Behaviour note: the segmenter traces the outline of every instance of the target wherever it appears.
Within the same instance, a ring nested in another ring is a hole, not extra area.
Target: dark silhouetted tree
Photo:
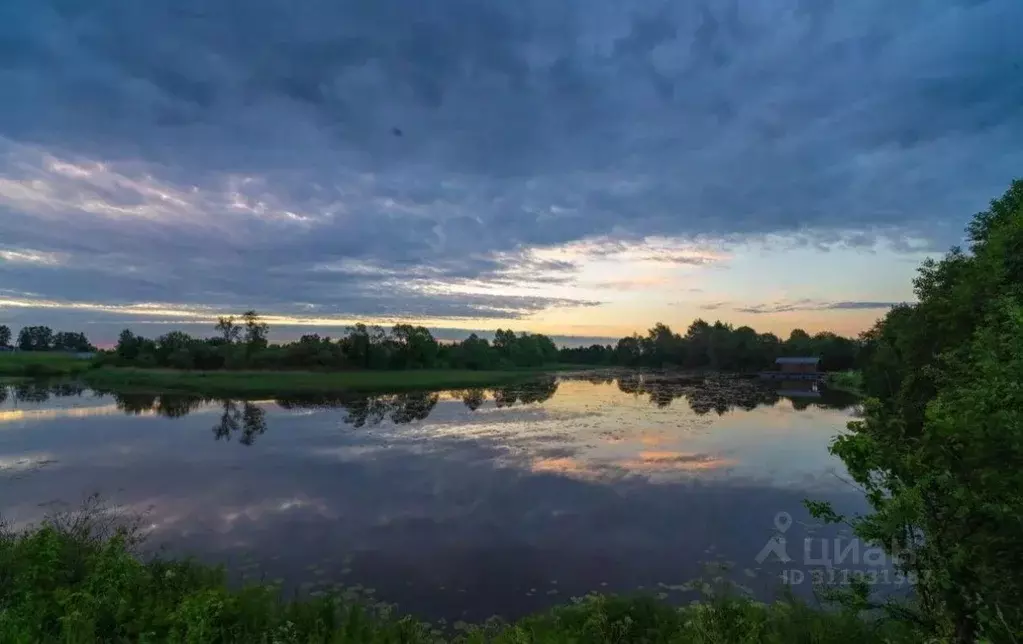
[[[234,316],[229,316],[225,317],[219,317],[215,329],[225,343],[230,344],[237,342],[241,336],[242,328],[236,324]]]
[[[84,333],[78,332],[58,332],[53,336],[52,343],[52,349],[58,351],[85,353],[95,351],[95,349],[88,340]]]
[[[257,312],[253,310],[249,310],[242,314],[241,319],[243,324],[244,342],[247,348],[250,353],[266,348],[268,341],[269,326],[260,317]]]
[[[438,344],[428,329],[424,327],[405,324],[394,325],[391,336],[396,345],[395,357],[397,362],[396,366],[404,368],[420,368],[434,366],[438,353]]]
[[[42,326],[29,326],[21,329],[18,338],[18,346],[21,351],[44,351],[52,349],[54,333],[50,327]]]

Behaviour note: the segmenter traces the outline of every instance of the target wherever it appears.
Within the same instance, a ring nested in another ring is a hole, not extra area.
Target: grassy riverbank
[[[868,623],[850,612],[822,612],[796,603],[760,604],[742,599],[723,599],[679,609],[652,598],[590,597],[511,624],[491,623],[447,632],[385,609],[363,605],[346,593],[286,601],[274,585],[229,588],[222,570],[189,561],[143,561],[134,552],[138,542],[131,529],[117,528],[106,514],[81,514],[47,522],[41,527],[18,533],[0,532],[0,640],[6,643],[165,642],[270,644],[323,642],[416,644],[429,642],[508,643],[698,642],[703,643],[764,642],[781,643],[918,642],[896,624]]]
[[[452,369],[444,370],[358,371],[328,372],[288,371],[195,371],[123,368],[99,368],[84,373],[82,379],[89,385],[105,388],[124,388],[171,392],[201,393],[211,395],[254,396],[345,391],[358,392],[394,392],[419,390],[485,387],[525,381],[550,370],[544,369],[522,370],[482,371]]]
[[[13,377],[44,377],[73,376],[84,372],[90,368],[91,364],[89,360],[80,358],[66,353],[56,352],[6,352],[0,352],[0,376]]]
[[[851,370],[849,371],[836,372],[828,374],[826,381],[827,386],[831,389],[843,391],[860,395],[863,395],[863,378],[861,372]]]

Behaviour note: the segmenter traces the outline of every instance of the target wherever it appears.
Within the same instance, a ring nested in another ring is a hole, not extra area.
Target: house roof
[[[776,364],[816,364],[820,361],[820,357],[780,357],[775,360]]]

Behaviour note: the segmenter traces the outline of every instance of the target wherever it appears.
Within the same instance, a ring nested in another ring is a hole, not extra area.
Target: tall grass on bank
[[[862,395],[863,393],[863,378],[861,372],[853,370],[836,372],[827,375],[826,383],[829,388]]]
[[[230,589],[223,570],[188,560],[143,560],[136,554],[139,531],[96,504],[84,511],[52,517],[39,526],[16,533],[0,528],[0,641],[9,644],[112,642],[263,643],[404,643],[462,642],[469,644],[579,643],[584,644],[643,642],[652,643],[845,643],[919,642],[899,624],[868,622],[852,612],[825,612],[794,602],[762,604],[739,598],[718,598],[708,603],[677,608],[649,597],[589,596],[511,624],[493,621],[481,626],[464,626],[446,633],[410,617],[402,617],[385,608],[367,607],[345,594],[285,600],[278,586],[251,585]]]
[[[476,371],[455,369],[435,370],[314,372],[308,371],[193,371],[162,369],[104,368],[84,372],[83,379],[89,385],[108,388],[126,388],[232,396],[268,396],[292,393],[307,393],[349,391],[354,392],[386,392],[483,387],[527,381],[539,375],[543,370]]]
[[[90,361],[66,353],[56,352],[14,352],[2,351],[0,355],[0,376],[33,378],[38,377],[46,377],[69,376],[82,373],[89,369],[91,365]]]

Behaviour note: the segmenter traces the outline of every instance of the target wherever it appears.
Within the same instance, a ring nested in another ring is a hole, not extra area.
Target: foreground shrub
[[[385,609],[365,606],[343,594],[286,601],[276,586],[253,585],[230,589],[223,570],[193,561],[142,560],[135,552],[139,541],[134,527],[94,503],[84,511],[47,520],[42,526],[17,533],[0,529],[0,642],[11,644],[110,642],[258,643],[408,643],[458,641],[470,643],[624,643],[841,642],[916,642],[895,623],[871,623],[850,612],[824,612],[793,602],[766,605],[739,598],[722,598],[681,609],[648,597],[625,598],[593,595],[512,624],[494,622],[479,626],[462,625],[458,632],[444,633],[409,617],[399,618]]]

